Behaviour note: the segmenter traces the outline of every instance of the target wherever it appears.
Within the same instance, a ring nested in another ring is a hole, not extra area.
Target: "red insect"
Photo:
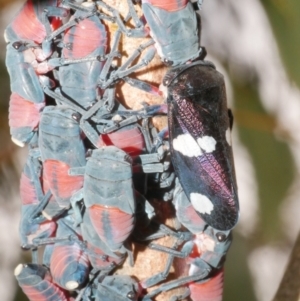
[[[61,65],[59,68],[59,80],[62,92],[70,99],[81,107],[87,109],[96,103],[97,95],[98,95],[97,82],[99,76],[102,69],[103,63],[98,60],[85,61],[84,59],[105,56],[107,45],[107,35],[105,27],[102,23],[98,16],[94,15],[86,17],[87,13],[78,9],[75,13],[72,18],[75,19],[77,18],[78,22],[73,26],[66,30],[63,40],[62,62],[76,60],[76,64],[72,64]],[[89,2],[85,3],[93,7],[93,3]]]
[[[83,222],[81,223],[81,227],[83,239],[87,243],[87,248],[86,252],[90,262],[95,271],[101,270],[105,270],[109,271],[123,262],[125,258],[124,254],[112,252],[108,246],[100,239],[97,233],[94,228],[89,216],[86,212],[83,218]]]
[[[188,0],[143,0],[142,3],[147,3],[155,7],[157,7],[161,9],[163,9],[170,12],[179,10],[185,7],[188,2]]]
[[[83,176],[72,177],[68,174],[70,167],[84,166],[86,162],[85,155],[85,149],[83,141],[81,137],[81,132],[77,121],[72,118],[74,111],[68,107],[62,106],[47,106],[44,111],[41,120],[39,130],[39,145],[43,162],[43,167],[44,177],[51,191],[60,207],[67,209],[70,207],[70,199],[73,194],[83,186]]]
[[[145,144],[144,137],[142,133],[136,125],[132,125],[134,126],[129,126],[122,128],[119,130],[111,133],[105,134],[100,135],[98,145],[99,148],[105,146],[113,145],[121,149],[127,153],[131,156],[137,156],[141,154],[145,148]]]
[[[223,292],[224,272],[222,268],[220,271],[219,271],[213,276],[205,282],[199,282],[201,283],[193,282],[188,285],[190,292],[190,296],[193,301],[222,301]]]
[[[68,293],[53,283],[52,278],[47,268],[41,265],[35,264],[28,264],[24,265],[20,263],[16,268],[14,272],[16,278],[19,284],[23,291],[27,296],[30,301],[73,301],[74,299],[70,297]]]
[[[37,159],[29,156],[21,176],[20,187],[20,192],[22,203],[21,219],[19,231],[22,248],[30,248],[35,245],[38,245],[40,239],[52,237],[55,235],[56,228],[56,224],[54,221],[48,220],[41,214],[43,210],[52,195],[48,191],[45,196],[42,188],[40,174],[41,166]]]
[[[49,64],[58,68],[57,78],[59,82],[61,93],[52,92],[50,82],[44,82],[44,87],[45,93],[54,98],[59,103],[66,104],[82,115],[91,107],[97,102],[97,97],[99,93],[97,81],[102,69],[107,45],[107,34],[105,26],[95,12],[96,8],[94,2],[86,1],[81,4],[77,4],[72,1],[65,1],[64,4],[73,8],[75,11],[68,23],[61,28],[66,29],[56,31],[63,36],[62,43],[58,46],[62,47],[61,52],[61,57],[49,60]]]
[[[81,230],[73,228],[73,221],[69,216],[67,216],[58,220],[58,227],[55,239],[62,240],[55,243],[50,260],[50,269],[54,282],[58,284],[61,287],[68,290],[75,290],[82,286],[86,281],[89,275],[90,265],[87,255],[83,247],[83,243],[79,240],[81,239],[80,233],[76,233]]]
[[[155,46],[161,59],[166,65],[171,66],[182,65],[191,60],[197,59],[202,51],[199,42],[198,27],[200,23],[191,2],[186,0],[161,0],[142,0],[142,7],[145,18],[150,29],[150,33],[155,42]]]
[[[54,30],[59,27],[61,23],[60,19],[54,17],[55,15],[60,16],[65,16],[65,10],[63,9],[58,10],[59,1],[55,0],[27,0],[19,12],[7,28],[5,32],[5,36],[7,40],[11,42],[21,40],[21,41],[32,42],[36,44],[42,44],[47,35],[47,30]],[[52,21],[47,20],[46,16],[53,16]]]
[[[56,7],[59,2],[51,0],[46,1],[34,0],[28,0],[17,15],[5,30],[5,38],[8,43],[6,58],[6,64],[10,77],[12,94],[10,99],[9,118],[9,122],[12,138],[15,143],[21,146],[31,141],[35,135],[39,122],[40,114],[45,105],[45,99],[43,91],[38,78],[40,61],[49,57],[52,53],[51,44],[42,45],[48,33],[57,28],[60,24],[60,18],[67,15],[67,10]],[[51,15],[52,19],[48,19]]]
[[[79,172],[84,174],[84,185],[83,190],[72,200],[73,207],[77,212],[77,217],[80,221],[81,217],[75,204],[78,200],[84,198],[84,203],[92,224],[100,239],[114,252],[126,253],[127,251],[123,244],[131,233],[134,227],[135,199],[132,181],[132,169],[130,157],[123,151],[113,146],[107,146],[107,147],[99,149],[93,151],[87,162],[86,168]]]

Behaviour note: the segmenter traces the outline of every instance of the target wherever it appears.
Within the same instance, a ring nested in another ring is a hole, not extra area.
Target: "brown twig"
[[[291,254],[290,259],[283,277],[273,301],[300,301],[300,232],[295,243]]]

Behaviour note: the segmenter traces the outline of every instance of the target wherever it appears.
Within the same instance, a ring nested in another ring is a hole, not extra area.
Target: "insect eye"
[[[166,66],[171,66],[173,63],[173,61],[166,59],[164,59],[163,62]]]
[[[24,244],[21,246],[22,251],[23,250],[30,250],[30,247],[28,245]]]
[[[128,299],[133,300],[135,297],[135,292],[131,291],[129,293],[128,291],[127,297]]]
[[[81,115],[78,113],[74,113],[73,112],[72,117],[75,121],[79,122],[81,118]]]
[[[73,47],[72,43],[68,43],[64,45],[66,49],[71,50],[73,49]]]
[[[88,158],[91,157],[93,152],[92,149],[88,149],[86,153],[86,157]]]
[[[12,45],[14,49],[15,48],[17,50],[19,50],[23,45],[23,43],[19,41],[16,42],[15,41]]]
[[[224,233],[220,232],[216,233],[216,236],[219,242],[221,242],[225,241],[227,237],[226,236]]]

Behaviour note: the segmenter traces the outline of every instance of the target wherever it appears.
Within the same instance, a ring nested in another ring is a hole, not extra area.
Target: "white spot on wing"
[[[173,148],[177,151],[181,153],[186,156],[191,157],[197,157],[203,154],[199,146],[192,136],[189,134],[181,134],[183,135],[178,135],[173,141]]]
[[[209,200],[209,198],[204,195],[197,193],[191,193],[190,195],[190,199],[192,204],[196,211],[197,211],[200,213],[206,214],[210,214],[214,207],[213,203]]]
[[[205,151],[206,153],[210,153],[214,151],[215,149],[216,144],[216,140],[213,137],[209,136],[204,136],[197,139],[197,142],[201,149]]]
[[[231,136],[231,132],[229,127],[228,129],[227,129],[225,134],[227,143],[231,146],[232,145]]]

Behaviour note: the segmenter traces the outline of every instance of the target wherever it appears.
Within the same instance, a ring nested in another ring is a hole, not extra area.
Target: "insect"
[[[98,60],[90,61],[85,61],[82,59],[89,57],[101,57],[105,55],[107,44],[107,35],[105,27],[97,15],[86,16],[87,12],[77,9],[72,17],[72,18],[77,19],[77,24],[65,30],[62,42],[63,45],[61,57],[65,64],[59,67],[58,77],[61,89],[61,93],[83,108],[88,108],[95,103],[97,96],[97,80],[100,74],[102,68],[103,62]],[[70,62],[77,60],[77,64],[67,64],[68,59]],[[93,5],[93,2],[83,2],[87,5]]]
[[[96,294],[96,300],[112,300],[137,301],[141,293],[141,289],[138,282],[131,277],[126,275],[114,275],[112,276],[106,276],[103,280],[98,282]]]
[[[40,113],[45,105],[45,100],[43,91],[38,80],[38,77],[30,63],[25,62],[24,53],[18,52],[10,43],[7,47],[6,64],[11,80],[11,88],[12,92],[9,105],[9,124],[13,142],[20,146],[23,146],[33,138],[37,129],[39,123]]]
[[[23,146],[31,141],[35,135],[39,123],[40,113],[43,109],[45,105],[45,99],[42,87],[39,82],[39,70],[40,61],[45,59],[51,55],[52,49],[46,49],[41,46],[47,35],[51,30],[57,28],[60,24],[60,18],[65,17],[69,12],[65,9],[57,7],[57,1],[50,1],[29,0],[24,5],[20,11],[10,24],[5,31],[5,39],[7,43],[6,64],[11,82],[11,89],[12,93],[10,98],[9,117],[9,124],[13,142],[20,146]],[[31,26],[23,26],[29,22]],[[50,21],[47,17],[52,17]]]
[[[71,167],[85,166],[86,161],[85,156],[85,147],[81,136],[81,132],[78,123],[73,118],[74,111],[68,107],[64,106],[47,106],[44,110],[41,119],[39,129],[39,145],[41,154],[41,158],[43,162],[43,169],[44,177],[48,183],[50,191],[51,191],[60,207],[67,209],[70,207],[70,199],[73,193],[80,189],[83,185],[83,176],[71,177],[68,173]]]
[[[54,244],[50,260],[50,269],[53,279],[53,281],[61,287],[68,290],[74,290],[82,287],[85,283],[87,281],[90,269],[90,263],[84,247],[82,245],[84,244],[80,241],[81,233],[80,229],[73,228],[73,221],[70,215],[66,214],[67,215],[57,221],[58,226],[56,234],[57,243]],[[63,239],[68,238],[70,239]]]
[[[181,300],[190,296],[193,301],[214,300],[222,300],[223,284],[223,266],[226,254],[231,244],[232,236],[230,230],[225,231],[217,230],[210,226],[199,216],[191,205],[182,188],[178,180],[176,184],[173,203],[175,203],[176,211],[176,215],[180,222],[190,231],[194,234],[192,239],[186,242],[179,251],[154,244],[149,245],[152,248],[170,254],[169,260],[164,271],[160,274],[151,277],[152,281],[159,281],[163,280],[163,276],[168,274],[172,262],[174,257],[178,257],[185,258],[187,265],[190,265],[188,276],[180,278],[176,280],[165,283],[145,296],[145,301],[161,292],[169,290],[182,285],[187,285],[186,291],[180,296],[176,296],[177,300]],[[149,280],[144,283],[149,283]]]
[[[39,240],[55,236],[56,224],[53,220],[48,220],[41,214],[51,196],[50,190],[44,195],[40,179],[38,178],[40,167],[38,160],[31,155],[29,155],[21,177],[20,186],[20,192],[22,204],[20,225],[19,230],[21,241],[21,245],[23,249],[35,248]],[[34,255],[33,253],[33,261],[37,260]]]
[[[231,146],[230,133],[232,122],[232,118],[227,108],[223,76],[216,71],[212,64],[204,61],[198,61],[187,65],[172,68],[165,77],[163,83],[167,88],[169,137],[172,162],[178,179],[174,194],[174,202],[177,218],[190,231],[195,234],[194,238],[185,244],[181,252],[151,245],[158,250],[169,252],[170,256],[165,269],[162,273],[153,276],[144,283],[147,287],[165,279],[171,265],[172,256],[179,256],[188,258],[188,262],[191,266],[189,276],[170,283],[163,284],[156,290],[150,293],[149,298],[162,291],[167,290],[183,284],[188,284],[194,301],[202,300],[200,296],[202,290],[209,290],[211,285],[216,285],[217,300],[221,300],[223,275],[222,268],[225,255],[231,243],[231,230],[235,225],[238,219],[239,209]],[[148,107],[146,112],[159,112],[160,108]]]
[[[122,128],[117,131],[105,134],[100,135],[98,144],[99,148],[106,146],[113,145],[121,149],[131,156],[138,156],[144,151],[145,147],[144,137],[139,128],[136,124],[133,124]]]
[[[227,108],[224,80],[222,75],[216,71],[211,63],[199,60],[199,61],[170,69],[164,78],[163,83],[167,90],[169,140],[170,144],[171,158],[175,172],[185,192],[196,211],[207,224],[218,230],[230,230],[236,225],[239,214],[239,208],[230,134],[232,123],[232,114]],[[150,106],[141,111],[131,112],[131,114],[138,114],[148,117],[164,113],[161,106]]]
[[[168,116],[170,147],[173,166],[185,193],[197,212],[208,225],[216,229],[225,231],[233,228],[237,222],[239,213],[239,208],[230,136],[230,123],[226,101],[224,81],[223,76],[209,63],[201,61],[172,69],[165,77],[164,84],[168,89]]]
[[[30,301],[48,300],[57,301],[69,301],[73,300],[66,291],[54,284],[51,275],[49,271],[45,266],[37,264],[28,264],[24,265],[20,263],[15,269],[14,273],[17,280],[24,293],[25,293]]]
[[[86,211],[83,216],[83,221],[80,225],[82,233],[82,237],[86,244],[86,253],[93,269],[91,273],[95,274],[100,271],[101,273],[106,275],[111,271],[117,266],[123,263],[125,259],[124,254],[112,251],[100,238],[93,225],[89,215]]]
[[[61,18],[68,16],[69,12],[66,8],[59,7],[60,2],[56,0],[49,0],[45,1],[37,0],[27,0],[19,12],[5,30],[5,40],[11,43],[15,42],[17,47],[16,48],[32,47],[37,48],[35,52],[40,53],[40,45],[44,54],[44,59],[50,56],[52,50],[44,46],[46,45],[45,40],[46,36],[50,34],[54,30],[61,26]],[[30,26],[23,26],[29,22]]]
[[[55,99],[56,103],[71,106],[75,111],[73,116],[79,123],[82,130],[89,140],[96,147],[103,145],[103,139],[99,138],[100,134],[105,134],[137,121],[135,120],[127,120],[123,122],[116,122],[116,120],[109,120],[102,116],[109,113],[113,110],[116,103],[115,98],[115,85],[117,81],[144,66],[153,58],[155,51],[150,47],[145,56],[140,63],[130,67],[131,63],[139,56],[141,51],[153,44],[153,41],[148,42],[131,55],[127,61],[120,68],[112,70],[112,62],[115,57],[119,57],[120,54],[117,49],[123,31],[127,32],[123,22],[119,22],[118,12],[101,1],[96,3],[114,13],[114,19],[120,27],[115,34],[111,52],[106,55],[107,39],[107,35],[105,27],[101,22],[101,18],[110,18],[106,15],[102,14],[96,14],[96,8],[94,2],[84,2],[80,5],[67,0],[67,4],[75,9],[75,14],[71,18],[69,27],[65,31],[59,30],[50,37],[52,38],[57,34],[63,34],[62,50],[61,57],[57,58],[52,58],[47,62],[51,65],[58,68],[57,77],[60,87],[53,91],[51,80],[43,78],[42,83],[45,93]],[[135,13],[131,4],[129,12],[126,20],[131,17],[135,18]],[[131,29],[132,33],[140,29]],[[91,41],[90,34],[94,37]],[[77,20],[74,25],[73,20]],[[103,90],[100,92],[99,87]]]
[[[79,300],[87,301],[92,300],[99,300],[110,301],[114,300],[127,301],[137,301],[139,296],[141,296],[141,288],[138,282],[131,277],[126,275],[113,275],[109,276],[103,275],[99,275],[92,280],[87,287],[80,292],[77,298]]]
[[[163,80],[163,85],[166,89],[168,109],[168,122],[171,157],[175,172],[187,196],[194,207],[203,220],[216,229],[221,230],[229,230],[234,227],[238,219],[239,209],[233,159],[230,141],[230,123],[226,101],[224,81],[222,75],[216,71],[212,64],[201,60],[203,56],[199,42],[197,19],[191,4],[186,1],[142,1],[143,11],[158,49],[158,53],[165,62],[174,67],[168,71]],[[190,46],[191,52],[180,46],[183,42]],[[191,22],[189,27],[186,22]],[[200,6],[203,1],[199,1]]]
[[[83,198],[86,209],[89,215],[94,228],[102,241],[113,251],[117,251],[123,253],[127,251],[124,248],[123,244],[130,234],[134,226],[135,200],[132,179],[132,166],[130,158],[125,152],[113,146],[108,146],[104,148],[93,150],[86,164],[84,174],[84,184],[83,189],[78,194],[73,196],[72,201],[74,210],[77,210],[77,218],[80,219],[80,213],[75,202]],[[76,170],[69,171],[74,175]],[[78,171],[82,173],[81,167]]]
[[[169,66],[174,66],[186,63],[188,61],[198,58],[203,51],[199,44],[199,35],[198,28],[200,23],[195,12],[192,4],[187,0],[179,0],[181,1],[171,0],[158,1],[156,0],[142,0],[142,7],[145,18],[150,28],[150,34],[156,43],[155,46],[162,61]],[[185,48],[181,46],[185,44]]]

